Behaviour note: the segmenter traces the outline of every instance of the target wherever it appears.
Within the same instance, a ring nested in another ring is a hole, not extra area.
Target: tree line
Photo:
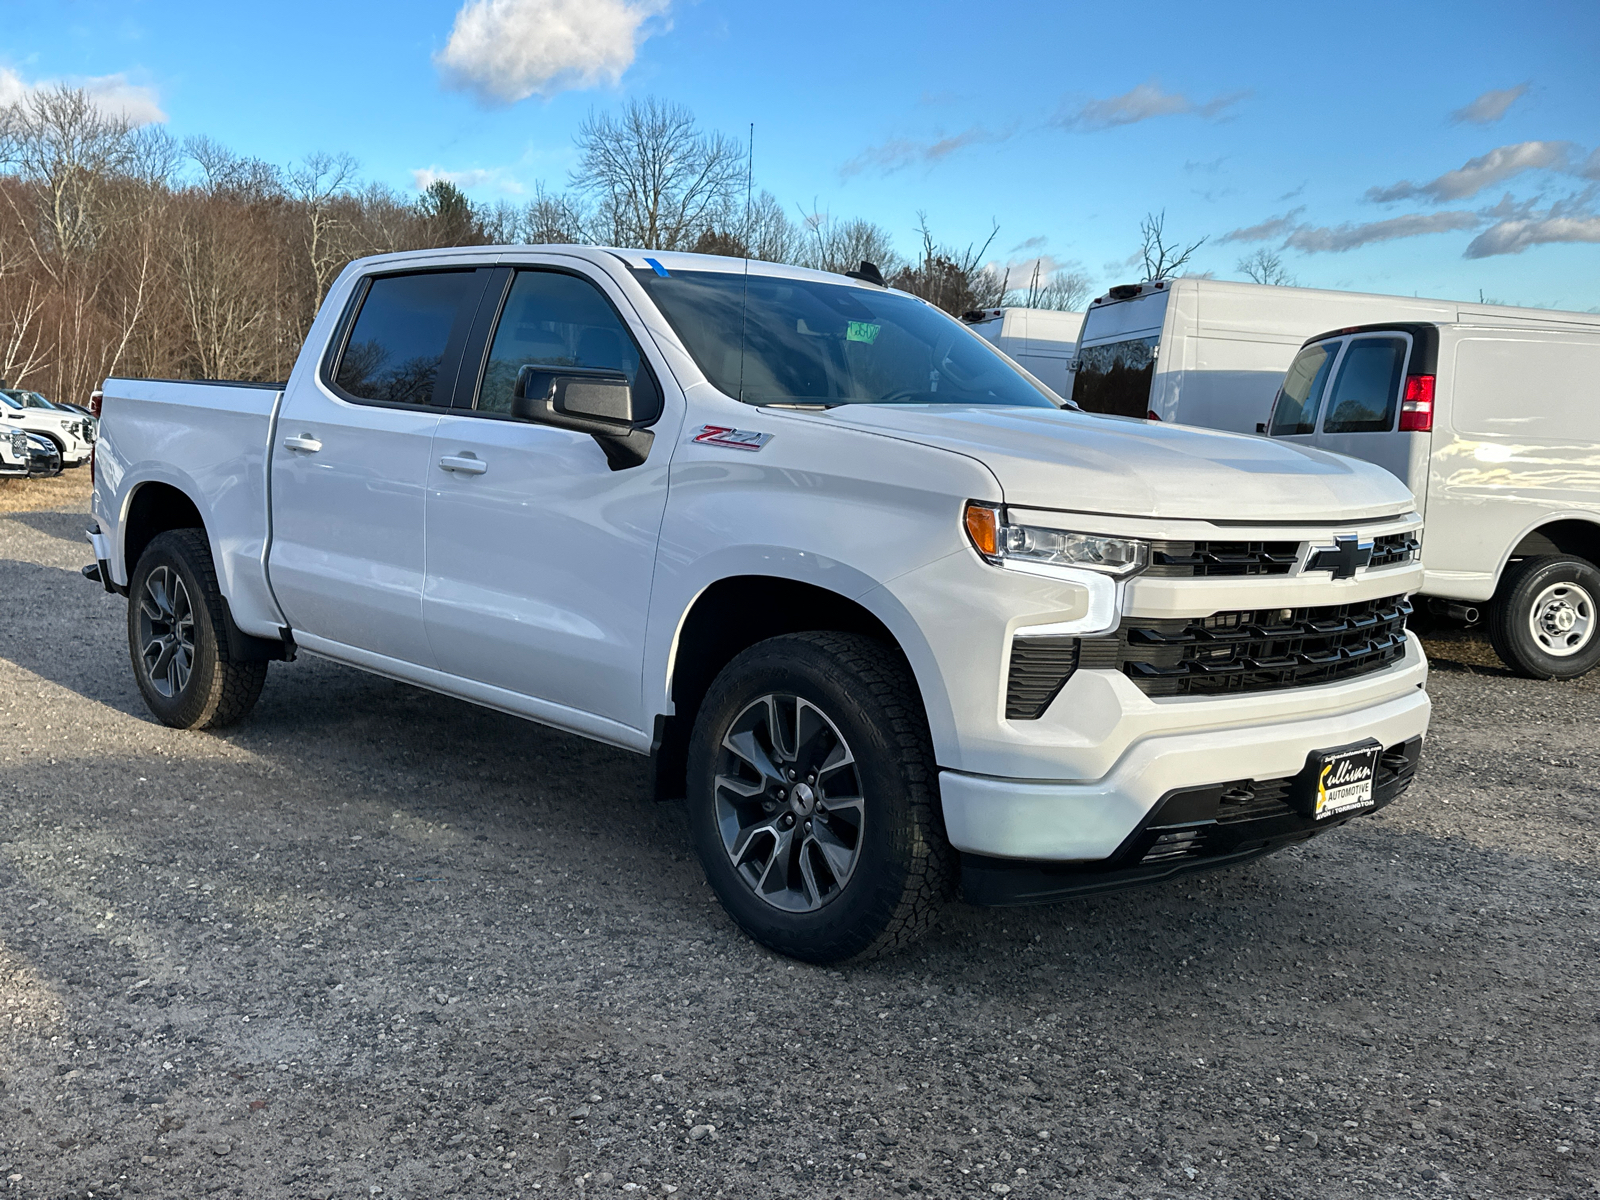
[[[350,155],[318,153],[285,167],[241,155],[204,136],[183,140],[102,110],[82,90],[60,87],[36,91],[0,110],[0,379],[65,399],[83,400],[107,375],[284,380],[329,286],[351,259],[375,253],[474,244],[586,243],[736,255],[842,272],[873,261],[889,282],[957,314],[1006,302],[1061,308],[1082,307],[1090,281],[1074,271],[1014,280],[984,263],[993,238],[960,246],[939,241],[923,216],[913,252],[902,256],[887,229],[867,220],[838,218],[814,205],[791,216],[770,191],[754,189],[746,148],[723,134],[701,130],[687,109],[651,99],[589,116],[576,134],[577,164],[563,188],[537,187],[529,201],[474,204],[449,180],[436,180],[417,197],[362,178]]]

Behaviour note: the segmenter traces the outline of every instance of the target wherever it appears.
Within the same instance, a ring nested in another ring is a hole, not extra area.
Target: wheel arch
[[[1600,517],[1587,513],[1549,515],[1524,530],[1501,561],[1495,576],[1495,587],[1498,592],[1509,564],[1521,558],[1549,555],[1564,555],[1582,558],[1600,568]]]
[[[918,659],[931,663],[931,655],[917,653],[927,648],[897,634],[894,626],[906,627],[909,615],[877,612],[858,599],[815,584],[780,576],[748,574],[722,577],[700,590],[681,617],[667,666],[667,681],[673,715],[657,718],[656,787],[662,798],[683,795],[688,738],[700,704],[716,675],[741,651],[765,639],[791,633],[823,630],[858,633],[886,644],[906,659],[933,726],[941,697],[930,695],[925,671],[918,671]],[[874,589],[873,596],[886,596],[882,589]]]
[[[170,530],[184,528],[198,528],[209,536],[204,518],[198,506],[188,494],[173,484],[156,479],[139,484],[129,493],[120,526],[124,570],[131,581],[132,572],[144,550],[155,537]]]

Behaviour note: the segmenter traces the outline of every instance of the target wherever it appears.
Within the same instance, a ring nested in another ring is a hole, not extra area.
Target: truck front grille
[[[1406,618],[1413,608],[1403,596],[1397,596],[1343,605],[1224,612],[1201,618],[1173,619],[1125,618],[1116,636],[1082,640],[1077,666],[1084,669],[1120,669],[1147,695],[1160,696],[1253,692],[1334,682],[1382,669],[1404,656]]]
[[[1158,541],[1152,545],[1151,564],[1145,574],[1156,577],[1206,577],[1286,575],[1290,573],[1297,559],[1299,543],[1292,541],[1264,542],[1238,541]]]
[[[1420,549],[1420,543],[1416,537],[1409,533],[1382,535],[1374,539],[1374,547],[1369,569],[1384,567],[1406,563],[1413,560]]]

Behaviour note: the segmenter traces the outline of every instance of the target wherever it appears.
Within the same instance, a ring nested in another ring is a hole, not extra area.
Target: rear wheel
[[[1501,659],[1518,674],[1537,679],[1574,678],[1592,669],[1600,660],[1600,570],[1586,560],[1567,556],[1542,556],[1523,559],[1508,569],[1489,611],[1488,630],[1493,647]]]
[[[752,937],[782,954],[817,963],[884,954],[923,936],[949,893],[952,857],[938,817],[936,772],[924,712],[909,670],[896,653],[870,638],[843,633],[805,633],[770,639],[742,652],[718,675],[699,710],[690,746],[688,803],[691,834],[709,882],[730,915]]]
[[[130,654],[137,683],[150,711],[163,723],[178,728],[218,728],[238,721],[252,709],[265,683],[267,661],[232,662],[228,648],[226,611],[205,534],[199,529],[178,529],[159,534],[144,550],[130,578],[128,623]]]

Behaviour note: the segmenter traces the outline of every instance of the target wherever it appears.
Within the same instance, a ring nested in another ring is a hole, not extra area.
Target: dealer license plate
[[[1301,777],[1300,806],[1303,813],[1319,821],[1367,809],[1375,804],[1374,784],[1382,748],[1374,739],[1311,754]]]

